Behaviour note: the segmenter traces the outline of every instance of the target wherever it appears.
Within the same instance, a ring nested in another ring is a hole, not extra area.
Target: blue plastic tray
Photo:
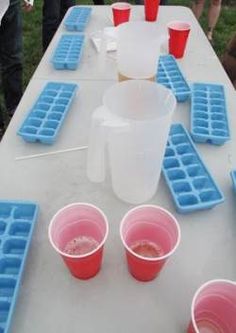
[[[90,7],[78,7],[80,6],[72,8],[72,9],[69,14],[66,18],[64,22],[64,24],[67,30],[70,31],[76,31],[83,32],[91,16],[92,8]]]
[[[62,35],[59,41],[51,61],[55,69],[60,70],[66,69],[69,70],[75,70],[78,66],[80,62],[82,54],[82,52],[84,44],[84,35],[82,34],[78,34],[74,35]]]
[[[236,170],[234,170],[230,172],[231,177],[233,186],[233,188],[236,194]]]
[[[77,86],[76,84],[71,84],[55,82],[49,82],[44,88],[37,100],[26,117],[17,133],[19,135],[27,142],[34,142],[38,141],[45,144],[52,144],[55,140],[61,127],[65,117],[69,110],[72,101],[74,97],[76,92]]]
[[[170,131],[162,169],[164,176],[173,198],[178,212],[182,213],[186,213],[199,210],[211,208],[224,201],[224,197],[211,176],[198,153],[190,136],[184,127],[180,124],[173,124]]]
[[[180,69],[175,59],[172,55],[168,55],[164,56],[160,56],[159,61],[158,67],[157,78],[156,77],[157,82],[172,90],[178,102],[184,102],[188,100],[191,95],[191,90],[183,75],[182,74]]]
[[[192,86],[192,94],[191,117],[191,135],[194,141],[199,142],[205,142],[217,145],[223,144],[230,139],[230,134],[228,122],[226,101],[225,97],[224,86],[217,84],[195,83]]]
[[[26,259],[30,244],[34,227],[38,212],[38,207],[36,204],[28,202],[12,201],[0,201],[0,333],[7,333],[10,325],[18,293]]]

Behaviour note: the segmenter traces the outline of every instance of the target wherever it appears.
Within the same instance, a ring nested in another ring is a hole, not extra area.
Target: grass
[[[41,15],[42,7],[42,0],[37,0],[35,4],[33,12],[23,14],[24,24],[24,86],[27,85],[42,56],[41,41],[41,25],[42,19]],[[224,51],[226,45],[232,35],[236,30],[236,7],[235,0],[223,0],[223,4],[220,18],[217,25],[215,32],[214,39],[214,47],[216,52],[218,56],[221,56]],[[169,0],[170,5],[179,5],[190,6],[191,4],[189,0]],[[207,25],[207,14],[206,10],[205,10],[201,19],[200,22],[204,29]],[[81,4],[91,4],[91,0],[83,0],[78,2]],[[234,5],[232,4],[234,1]]]
[[[38,1],[35,1],[34,10],[29,13],[23,13],[23,36],[24,58],[24,86],[28,86],[27,85],[39,62],[42,56],[42,35],[41,31],[42,15],[42,0]]]

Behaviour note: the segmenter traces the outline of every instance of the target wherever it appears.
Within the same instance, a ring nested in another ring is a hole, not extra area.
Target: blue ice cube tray
[[[78,66],[81,59],[84,42],[85,38],[83,34],[69,35],[70,34],[66,35],[62,35],[59,41],[51,61],[55,69],[60,70],[75,70]]]
[[[38,213],[38,206],[35,204],[30,202],[10,201],[0,201],[0,333],[7,333],[9,329],[19,289],[29,247]]]
[[[188,213],[194,211],[211,208],[216,205],[224,201],[224,197],[201,159],[191,138],[186,129],[180,124],[173,124],[171,127],[163,162],[162,171],[175,203],[177,211],[181,213]]]
[[[55,140],[61,127],[67,113],[68,113],[71,104],[76,92],[77,88],[77,84],[72,84],[57,82],[50,82],[46,84],[46,85],[33,106],[23,122],[20,128],[17,133],[19,135],[27,142],[40,142],[46,144],[52,144]]]
[[[91,7],[87,7],[77,6],[73,8],[72,8],[69,14],[66,18],[64,22],[64,24],[67,30],[70,31],[76,31],[83,32],[91,16],[92,9]]]
[[[236,194],[236,170],[232,170],[230,173],[232,181],[234,191]]]
[[[226,101],[224,87],[218,84],[194,83],[192,87],[191,120],[191,136],[195,142],[209,143],[217,145],[223,144],[230,139],[230,132],[228,122]]]
[[[191,94],[191,90],[182,73],[175,59],[172,55],[167,55],[163,56],[160,56],[158,66],[157,78],[157,82],[172,90],[178,102],[184,102],[190,98]]]

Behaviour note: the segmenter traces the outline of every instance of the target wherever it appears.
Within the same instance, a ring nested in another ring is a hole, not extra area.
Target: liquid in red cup
[[[128,267],[131,275],[140,281],[149,281],[154,279],[159,273],[169,257],[174,253],[180,241],[180,229],[178,223],[173,215],[163,208],[152,205],[141,205],[129,211],[124,217],[121,222],[120,229],[120,236],[125,249]]]
[[[131,5],[129,3],[123,2],[116,2],[118,3],[114,3],[111,5],[113,16],[113,20],[114,26],[118,26],[119,24],[124,23],[129,21],[131,9]]]
[[[183,57],[186,49],[186,46],[191,27],[189,23],[180,21],[173,21],[168,24],[169,40],[169,53],[173,55],[174,57],[178,59]]]
[[[191,321],[188,328],[188,333],[232,333],[236,332],[236,283],[232,281],[228,280],[211,280],[204,284],[199,288],[195,294],[192,302],[191,311]]]
[[[49,226],[49,239],[53,247],[61,256],[73,276],[82,279],[88,279],[96,275],[99,271],[101,267],[103,254],[103,249],[108,233],[108,225],[107,218],[101,210],[93,205],[85,203],[73,203],[63,208],[56,213],[52,219]]]
[[[146,21],[150,21],[151,22],[156,21],[158,14],[160,0],[144,0],[144,4],[145,18]]]

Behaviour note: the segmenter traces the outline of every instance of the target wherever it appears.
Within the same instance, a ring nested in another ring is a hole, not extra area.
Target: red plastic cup
[[[176,58],[182,58],[184,55],[186,47],[187,41],[190,31],[191,27],[189,23],[180,21],[173,21],[175,22],[171,22],[168,24],[169,38],[169,53],[173,55]]]
[[[177,221],[173,215],[163,208],[152,205],[141,205],[129,211],[124,217],[121,222],[120,229],[120,234],[122,242],[125,248],[128,268],[133,277],[140,281],[149,281],[154,279],[158,274],[167,260],[175,251],[180,241],[180,229]]]
[[[146,21],[156,21],[158,13],[160,0],[144,0],[144,4],[145,18]]]
[[[104,244],[108,235],[108,222],[106,217],[102,211],[93,205],[86,203],[73,203],[61,209],[55,214],[50,223],[48,233],[50,242],[53,247],[61,256],[73,276],[80,279],[88,279],[96,275],[100,270],[102,261]],[[73,244],[80,244],[80,254],[74,254]],[[67,251],[71,248],[70,252]]]
[[[117,26],[122,23],[127,22],[129,21],[131,9],[131,5],[129,3],[123,2],[116,2],[118,3],[113,3],[111,6],[113,14],[113,18],[114,26]]]
[[[192,302],[191,311],[191,321],[188,329],[188,333],[236,333],[236,283],[232,281],[228,280],[213,280],[204,284],[199,288],[195,294]]]

